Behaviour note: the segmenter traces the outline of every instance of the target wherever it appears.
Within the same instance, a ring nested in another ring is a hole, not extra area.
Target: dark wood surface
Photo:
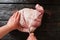
[[[28,0],[22,0],[18,1],[20,0],[14,0],[16,1],[11,0],[7,2],[7,1],[2,0],[1,2],[0,0],[0,3],[6,3],[10,2],[15,3],[23,3],[21,4],[0,4],[0,26],[1,26],[6,24],[9,18],[12,14],[15,9],[19,10],[26,7],[30,8],[34,8],[34,7],[36,3],[40,3],[40,6],[41,4],[44,8],[45,12],[43,17],[42,24],[40,27],[35,30],[35,36],[36,36],[38,40],[60,40],[60,1],[58,0],[40,0],[42,1],[38,0],[39,1],[35,0],[34,1]],[[13,31],[9,33],[4,37],[3,36],[2,40],[26,40],[27,36],[28,38],[28,33],[23,33],[16,30]],[[25,3],[27,4],[24,4]]]

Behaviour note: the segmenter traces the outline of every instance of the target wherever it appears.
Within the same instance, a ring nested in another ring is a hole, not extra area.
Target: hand
[[[30,33],[29,38],[28,36],[27,40],[37,40],[35,36],[34,37],[34,33]]]
[[[20,25],[19,23],[20,19],[20,15],[18,11],[12,15],[8,21],[6,25],[9,27],[11,27],[13,30],[18,28]]]

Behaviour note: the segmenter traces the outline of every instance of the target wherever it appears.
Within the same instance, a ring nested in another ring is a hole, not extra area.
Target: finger
[[[42,13],[44,13],[44,11],[43,7],[38,4],[35,6],[36,10],[37,10]]]
[[[30,36],[34,36],[34,33],[30,33]]]
[[[10,17],[15,17],[16,13],[12,13],[14,14]]]
[[[18,13],[17,18],[17,20],[20,21],[20,15],[21,15],[18,11],[17,15]]]
[[[18,10],[14,15],[14,16],[12,17],[17,18],[18,14]]]
[[[12,13],[15,13],[19,10],[14,9],[16,10],[12,11]]]
[[[30,33],[29,38],[28,36],[27,40],[37,40],[35,36],[34,37],[34,33]]]
[[[13,15],[14,14],[19,10],[14,9],[16,10],[12,11]]]

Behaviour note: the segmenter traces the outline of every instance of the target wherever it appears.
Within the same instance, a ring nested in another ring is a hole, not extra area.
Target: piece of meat
[[[20,21],[21,27],[22,25],[22,30],[19,31],[28,32],[32,32],[39,26],[41,21],[40,20],[42,19],[39,18],[41,14],[41,13],[36,10],[28,8],[23,8],[25,9],[19,10],[19,13],[21,13]]]

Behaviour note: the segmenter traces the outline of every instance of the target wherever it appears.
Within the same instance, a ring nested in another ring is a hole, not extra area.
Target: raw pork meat
[[[28,32],[32,32],[39,26],[41,21],[40,20],[42,19],[39,18],[41,14],[41,13],[36,10],[28,8],[23,8],[25,9],[19,10],[19,13],[21,13],[20,21],[21,27],[22,25],[22,30],[19,31]]]

